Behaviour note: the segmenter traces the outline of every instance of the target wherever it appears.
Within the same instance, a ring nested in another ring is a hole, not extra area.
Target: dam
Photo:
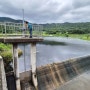
[[[79,89],[85,90],[89,90],[90,88],[90,84],[89,86],[90,80],[90,56],[83,56],[85,57],[80,57],[71,59],[63,62],[61,63],[57,63],[49,64],[45,66],[39,67],[37,69],[37,76],[38,86],[38,90],[81,90]],[[33,85],[32,83],[31,76],[31,71],[27,71],[27,72],[20,73],[20,74],[21,90],[36,90]],[[6,82],[5,78],[2,78],[1,70],[3,72],[5,71],[1,69],[1,67],[0,68],[0,90],[17,90],[13,88],[14,89],[7,89],[7,85],[5,84]],[[2,59],[0,57],[0,66],[5,67],[1,64]],[[4,89],[2,88],[3,86],[4,88]],[[3,75],[5,75],[4,73]]]
[[[90,69],[90,56],[84,56],[86,57],[82,57],[71,59],[61,63],[55,63],[40,67],[37,68],[37,70],[38,84],[39,90],[80,90],[80,87],[83,90],[89,90],[90,86],[89,85],[90,79],[89,75],[90,75],[89,71]],[[26,76],[27,76],[29,81],[28,80],[29,83],[30,85],[30,82],[29,82],[31,80],[28,76],[30,76],[30,71],[29,71],[27,72],[26,72]],[[20,73],[21,77],[22,85],[23,86],[23,84],[24,80],[23,76],[25,73],[23,72],[24,73]],[[28,87],[26,88],[31,88],[29,89],[32,90],[36,90],[34,89],[29,87],[31,87],[29,84]],[[25,87],[23,87],[23,89],[24,90],[26,89],[24,89]],[[88,88],[85,88],[86,87]]]
[[[90,84],[89,86],[90,80],[90,76],[89,78],[90,72],[89,74],[90,66],[90,56],[88,55],[76,58],[68,59],[68,60],[56,63],[56,62],[51,64],[47,64],[42,66],[36,67],[36,43],[38,42],[42,42],[43,40],[42,38],[38,37],[29,38],[27,37],[14,37],[13,38],[11,34],[10,36],[12,37],[6,37],[9,35],[6,33],[5,32],[5,36],[0,38],[0,42],[7,43],[11,43],[13,46],[13,56],[14,64],[13,71],[7,74],[5,74],[4,66],[3,62],[3,58],[1,56],[0,59],[0,90],[81,90],[89,90],[90,88]],[[18,69],[19,69],[18,60],[18,58],[17,47],[19,43],[27,43],[31,44],[31,60],[32,68],[31,70],[20,73]]]

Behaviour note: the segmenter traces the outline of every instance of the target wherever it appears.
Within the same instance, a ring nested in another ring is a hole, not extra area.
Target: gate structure
[[[26,33],[23,33],[23,24],[21,23],[16,23],[6,22],[4,23],[0,23],[0,36],[1,34],[0,38],[0,42],[5,43],[11,43],[13,46],[13,64],[14,74],[16,82],[16,90],[21,90],[20,81],[19,65],[18,56],[18,44],[22,43],[24,44],[29,43],[27,44],[31,44],[31,49],[30,54],[31,58],[30,56],[31,60],[31,71],[32,75],[31,76],[33,84],[36,89],[37,90],[38,90],[37,74],[36,73],[36,43],[38,42],[42,42],[43,40],[42,35],[41,37],[42,33],[41,32],[43,28],[42,27],[41,25],[32,25],[33,27],[33,32],[32,30],[33,34],[32,32],[32,38],[29,38],[29,32],[27,29]]]

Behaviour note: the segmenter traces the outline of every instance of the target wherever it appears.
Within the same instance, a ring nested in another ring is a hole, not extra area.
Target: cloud
[[[73,0],[73,7],[75,8],[79,8],[87,6],[90,6],[90,0]]]
[[[14,0],[16,1],[10,0],[2,0],[4,1],[0,1],[0,16],[7,16],[17,19],[22,19],[22,9],[24,9],[25,19],[31,21],[31,22],[40,23],[45,23],[60,22],[77,22],[90,21],[90,15],[89,17],[90,13],[89,9],[90,7],[90,0],[64,0],[66,1],[62,0],[40,0],[42,1],[38,0]]]

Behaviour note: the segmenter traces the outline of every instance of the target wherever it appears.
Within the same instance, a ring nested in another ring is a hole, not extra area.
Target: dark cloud
[[[1,12],[0,16],[9,16],[13,18],[22,19],[22,9],[24,9],[25,19],[31,21],[31,22],[42,23],[58,22],[75,22],[90,21],[90,15],[89,17],[90,13],[89,9],[90,7],[90,0],[64,0],[66,1],[62,0],[40,0],[42,1],[38,0],[14,0],[16,1],[10,0],[2,0],[4,1],[0,1],[0,14]]]
[[[73,0],[73,8],[76,8],[74,9],[84,7],[86,6],[90,6],[90,0]]]
[[[20,14],[20,10],[13,6],[11,3],[2,1],[1,3],[0,1],[0,11],[3,15],[8,16],[17,16],[17,18]]]

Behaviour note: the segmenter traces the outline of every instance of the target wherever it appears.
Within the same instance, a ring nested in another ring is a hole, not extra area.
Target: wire
[[[25,58],[26,60],[25,55],[25,50],[26,44],[24,44],[24,64],[25,76],[26,78],[26,61]]]

